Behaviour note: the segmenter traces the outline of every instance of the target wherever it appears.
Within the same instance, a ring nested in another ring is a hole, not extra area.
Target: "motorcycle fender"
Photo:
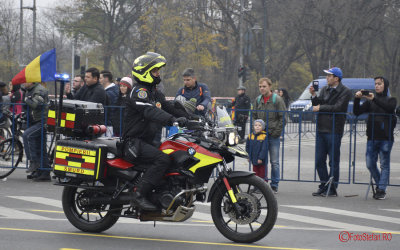
[[[255,174],[254,172],[242,171],[233,171],[235,172],[231,172],[227,177],[228,180],[237,178],[242,177],[246,177],[251,176]],[[211,188],[208,197],[207,202],[210,202],[218,187],[224,181],[220,178],[218,178],[214,183]]]

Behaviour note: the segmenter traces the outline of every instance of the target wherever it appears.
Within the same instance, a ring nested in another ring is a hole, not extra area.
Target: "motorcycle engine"
[[[170,191],[164,191],[159,194],[158,195],[158,202],[161,206],[163,209],[167,209],[170,205],[174,198],[180,191],[181,190],[174,190]],[[184,204],[184,196],[182,195],[183,196],[179,196],[175,201],[171,209],[175,209],[180,205]]]

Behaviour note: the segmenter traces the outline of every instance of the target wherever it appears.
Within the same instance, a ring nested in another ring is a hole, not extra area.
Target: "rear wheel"
[[[0,128],[0,142],[1,142],[9,138],[11,138],[11,133],[9,129],[7,128]]]
[[[23,155],[23,147],[21,142],[17,140],[14,140],[11,138],[5,140],[0,143],[0,179],[6,178],[8,176],[17,168],[18,164],[22,161]]]
[[[111,205],[107,204],[95,205],[88,205],[86,201],[92,198],[106,195],[99,191],[74,187],[64,187],[62,198],[63,209],[66,216],[72,225],[81,230],[87,232],[101,232],[107,230],[115,224],[119,218],[122,209],[122,205]]]
[[[218,230],[227,238],[233,241],[243,243],[249,243],[257,241],[261,239],[267,235],[273,227],[276,221],[278,209],[276,200],[270,188],[264,180],[254,175],[247,177],[242,177],[228,180],[231,187],[235,194],[240,211],[238,215],[234,206],[229,197],[228,192],[224,184],[221,184],[211,200],[211,212],[213,220]]]

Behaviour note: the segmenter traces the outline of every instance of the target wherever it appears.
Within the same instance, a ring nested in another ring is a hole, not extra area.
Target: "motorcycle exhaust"
[[[205,186],[201,186],[203,187],[195,188],[191,189],[183,190],[176,195],[171,202],[166,211],[167,214],[173,206],[175,202],[179,197],[180,196],[187,193],[205,193],[207,191],[207,187]]]

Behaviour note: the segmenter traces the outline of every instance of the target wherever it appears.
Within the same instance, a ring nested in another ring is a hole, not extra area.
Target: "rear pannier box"
[[[54,166],[53,170],[56,177],[65,178],[65,177],[90,181],[96,181],[102,179],[105,174],[104,170],[107,153],[107,146],[103,144],[97,143],[90,141],[62,140],[58,140],[55,153]]]
[[[60,133],[66,136],[71,136],[76,137],[85,136],[85,130],[88,125],[104,125],[104,109],[102,103],[97,103],[74,100],[63,100],[63,106],[61,116],[61,122],[59,132]],[[47,123],[48,127],[48,131],[53,132],[55,131],[56,119],[56,111],[58,111],[58,106],[55,105],[54,99],[50,104]]]

